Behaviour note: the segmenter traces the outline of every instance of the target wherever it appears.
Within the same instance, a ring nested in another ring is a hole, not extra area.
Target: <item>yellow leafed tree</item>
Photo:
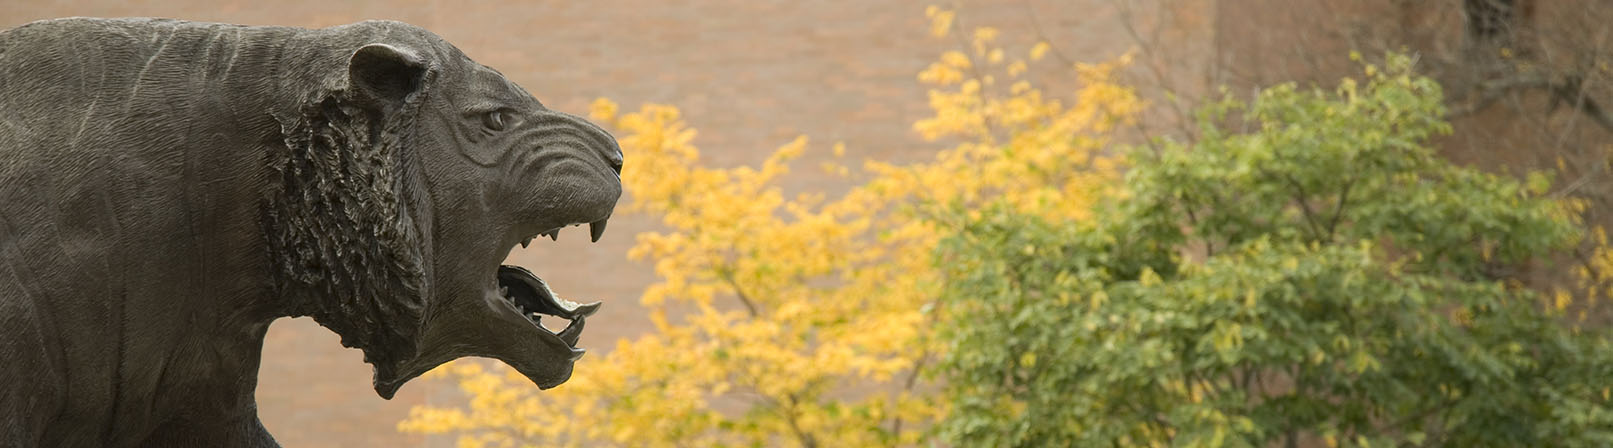
[[[1079,219],[1116,178],[1116,161],[1102,153],[1108,132],[1142,107],[1130,90],[1108,81],[1115,64],[1073,67],[1082,84],[1070,105],[1047,96],[1020,77],[1048,48],[1041,43],[1013,59],[996,43],[997,30],[974,29],[967,49],[948,52],[918,76],[927,85],[934,116],[913,125],[925,139],[961,142],[927,162],[909,165],[865,162],[868,180],[832,200],[821,193],[788,198],[775,183],[809,144],[804,137],[778,148],[761,166],[718,169],[702,166],[694,135],[672,106],[648,105],[624,115],[607,99],[595,102],[591,115],[615,130],[628,160],[642,169],[624,171],[622,181],[631,198],[623,211],[659,216],[666,230],[639,234],[629,257],[653,263],[659,279],[640,298],[651,314],[655,332],[620,342],[601,359],[581,364],[569,383],[542,393],[512,371],[475,362],[452,363],[428,375],[455,379],[471,399],[464,407],[416,407],[399,427],[404,432],[458,435],[459,447],[587,445],[674,446],[754,445],[781,446],[855,446],[915,444],[925,427],[946,411],[918,374],[937,351],[928,334],[939,281],[932,263],[934,246],[950,229],[926,216],[928,207],[949,204],[980,205],[999,198],[1021,211],[1055,219]],[[954,32],[953,12],[931,7],[927,12],[938,36]],[[829,172],[849,177],[847,167],[829,163]]]

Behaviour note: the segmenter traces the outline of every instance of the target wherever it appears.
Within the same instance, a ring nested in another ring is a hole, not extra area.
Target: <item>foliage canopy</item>
[[[1365,86],[1346,79],[1335,91],[1306,91],[1287,85],[1263,91],[1247,105],[1227,99],[1200,114],[1202,138],[1190,144],[1163,142],[1133,151],[1124,189],[1086,222],[1058,222],[1001,208],[990,214],[961,209],[953,215],[964,231],[944,241],[938,264],[947,267],[942,331],[947,400],[955,407],[938,430],[942,439],[961,446],[1256,446],[1324,442],[1330,446],[1607,446],[1613,443],[1613,416],[1608,387],[1613,374],[1613,350],[1605,333],[1564,326],[1559,312],[1511,278],[1524,263],[1578,241],[1571,204],[1542,198],[1548,180],[1536,175],[1526,183],[1450,165],[1425,144],[1446,129],[1438,84],[1412,75],[1410,59],[1391,55],[1384,71],[1368,64]]]

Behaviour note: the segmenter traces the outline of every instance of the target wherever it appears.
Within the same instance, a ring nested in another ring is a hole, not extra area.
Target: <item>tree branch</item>
[[[1285,174],[1279,176],[1295,189],[1297,196],[1296,201],[1299,205],[1310,230],[1313,238],[1320,239],[1321,235],[1321,229],[1314,212],[1309,205],[1309,198],[1302,185],[1290,176]]]
[[[1471,102],[1455,105],[1449,108],[1446,115],[1447,119],[1462,117],[1482,111],[1506,95],[1515,91],[1537,89],[1546,91],[1551,97],[1552,104],[1569,104],[1575,110],[1583,114],[1608,132],[1613,132],[1613,116],[1594,99],[1585,95],[1581,79],[1578,75],[1569,76],[1560,81],[1554,81],[1538,74],[1523,74],[1516,76],[1484,81],[1474,88],[1478,93],[1478,98]]]
[[[1327,227],[1328,238],[1327,242],[1331,243],[1335,235],[1337,226],[1340,221],[1344,208],[1347,202],[1352,188],[1357,179],[1352,178],[1345,183],[1340,194],[1338,202],[1335,206],[1332,217]]]
[[[753,318],[760,317],[759,309],[744,291],[733,276],[732,272],[726,269],[717,269],[718,276],[728,284],[733,290],[737,299],[745,306]]]

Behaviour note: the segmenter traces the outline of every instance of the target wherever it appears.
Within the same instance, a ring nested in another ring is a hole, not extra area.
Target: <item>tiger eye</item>
[[[487,113],[483,115],[483,124],[487,129],[495,131],[502,131],[506,128],[506,123],[503,111],[496,110]]]

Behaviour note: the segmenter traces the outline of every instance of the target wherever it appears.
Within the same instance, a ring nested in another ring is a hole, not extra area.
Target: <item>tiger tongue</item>
[[[517,266],[503,265],[499,267],[498,278],[500,286],[508,288],[519,305],[530,311],[546,314],[573,320],[591,315],[602,305],[598,302],[581,304],[561,298],[550,289],[544,281],[525,269]]]

